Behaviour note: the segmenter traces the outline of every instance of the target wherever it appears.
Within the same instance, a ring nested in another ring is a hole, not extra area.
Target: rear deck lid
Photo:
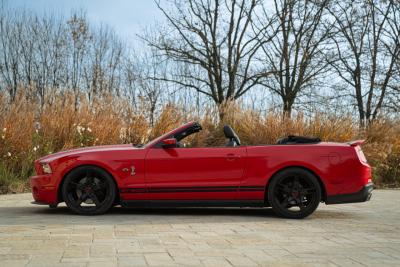
[[[348,143],[349,145],[353,147],[359,146],[363,144],[365,141],[366,140],[357,140],[349,142]]]

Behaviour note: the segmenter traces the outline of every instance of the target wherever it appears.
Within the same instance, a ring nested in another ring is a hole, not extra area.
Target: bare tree
[[[0,15],[0,49],[1,53],[0,68],[1,81],[8,92],[10,97],[10,101],[14,100],[16,96],[18,87],[20,85],[21,75],[21,68],[19,62],[20,62],[21,48],[20,44],[15,37],[19,35],[21,30],[21,23],[18,23],[18,20],[8,17],[4,13]]]
[[[122,86],[123,78],[122,78],[125,66],[124,66],[126,59],[126,50],[123,43],[109,27],[102,26],[96,31],[92,31],[92,37],[87,47],[86,61],[84,65],[83,76],[86,90],[90,101],[106,93],[110,94],[115,93],[120,97],[120,90]]]
[[[51,104],[52,95],[62,93],[68,90],[72,90],[75,96],[75,108],[78,109],[79,97],[87,93],[89,100],[109,94],[115,94],[119,96],[121,91],[126,91],[124,68],[128,60],[128,50],[115,32],[105,26],[97,27],[90,27],[83,13],[74,13],[69,20],[53,15],[38,16],[22,10],[8,10],[2,7],[0,15],[0,87],[8,90],[10,102],[14,100],[18,90],[25,90],[24,95],[28,101],[39,100],[41,108],[46,104]]]
[[[274,0],[274,11],[277,15],[278,19],[275,24],[271,26],[271,31],[276,31],[279,33],[269,42],[265,42],[262,46],[263,56],[261,58],[266,70],[273,74],[262,83],[274,93],[281,97],[283,105],[283,113],[290,117],[294,103],[301,92],[315,84],[329,69],[329,65],[325,59],[325,55],[328,45],[328,40],[331,34],[329,23],[325,18],[326,10],[330,0],[314,1],[282,0]],[[265,14],[269,12],[269,9],[264,9]]]
[[[253,59],[262,44],[269,40],[259,41],[265,33],[266,25],[254,32],[251,28],[251,23],[260,6],[260,1],[255,0],[174,0],[169,2],[173,7],[172,11],[166,9],[156,2],[158,6],[168,21],[168,27],[159,31],[159,37],[153,39],[148,36],[143,37],[151,47],[155,47],[167,57],[176,63],[196,67],[197,71],[176,73],[165,80],[178,84],[184,87],[191,88],[211,98],[218,106],[229,100],[233,100],[242,96],[253,87],[258,84],[263,75],[258,72],[253,64]]]
[[[25,19],[30,22],[24,24],[25,28],[20,38],[21,45],[24,57],[24,60],[21,65],[27,75],[22,83],[27,85],[33,89],[40,102],[40,107],[44,107],[46,98],[54,91],[58,89],[62,81],[66,68],[62,66],[63,60],[62,56],[66,53],[66,48],[63,41],[65,32],[61,21],[54,16],[50,16],[45,18],[34,17]]]
[[[168,70],[167,62],[160,61],[157,52],[154,48],[135,56],[134,60],[127,74],[130,78],[133,85],[132,88],[133,89],[132,96],[138,100],[135,102],[142,102],[140,108],[145,111],[146,118],[148,117],[150,125],[154,124],[157,113],[161,109],[160,103],[162,99],[168,92],[168,87],[167,82],[163,80]],[[159,79],[154,79],[151,77],[159,77]]]
[[[330,12],[336,22],[335,27],[339,33],[333,37],[336,48],[337,60],[331,62],[337,73],[346,86],[350,86],[353,91],[352,95],[355,99],[359,115],[359,120],[361,125],[369,123],[375,119],[381,111],[384,105],[389,89],[395,87],[394,80],[396,61],[400,56],[400,26],[399,2],[393,1],[360,1],[337,1],[331,8]]]
[[[86,96],[90,103],[110,94],[129,98],[131,104],[137,108],[146,107],[144,114],[151,124],[155,121],[162,101],[170,102],[192,112],[195,105],[199,116],[205,106],[214,105],[223,106],[226,101],[235,100],[244,96],[243,103],[253,103],[255,108],[265,110],[269,109],[256,103],[268,102],[269,107],[283,108],[284,115],[290,116],[294,107],[313,113],[324,104],[315,100],[333,99],[338,107],[347,107],[349,100],[356,107],[362,124],[372,121],[381,114],[400,111],[400,5],[398,1],[346,0],[323,0],[317,1],[277,0],[271,1],[251,0],[169,0],[165,4],[156,3],[167,19],[167,25],[152,28],[153,32],[141,37],[151,48],[140,49],[140,56],[127,46],[113,30],[103,25],[99,27],[90,25],[82,12],[75,13],[68,19],[50,14],[41,16],[19,10],[0,9],[0,89],[7,91],[10,101],[14,100],[19,91],[23,90],[27,101],[39,101],[41,106],[50,105],[54,95],[71,90],[75,96],[75,108],[79,109],[79,99]],[[219,117],[223,119],[224,113],[221,107]],[[335,97],[344,92],[342,98]],[[329,98],[332,91],[336,96]]]
[[[75,97],[75,111],[78,107],[78,101],[80,92],[82,76],[84,64],[85,54],[87,51],[88,40],[91,38],[88,25],[85,17],[74,13],[68,21],[69,31],[71,42],[71,68],[71,74],[69,78]]]
[[[394,76],[394,80],[392,84],[391,86],[390,84],[390,90],[388,93],[387,98],[387,104],[386,109],[390,112],[396,114],[395,116],[397,116],[400,112],[400,56],[396,61],[396,70]]]

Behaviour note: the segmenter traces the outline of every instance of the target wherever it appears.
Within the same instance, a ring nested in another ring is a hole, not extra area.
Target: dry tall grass
[[[327,141],[344,142],[358,138],[364,138],[368,141],[363,147],[365,153],[374,169],[374,181],[379,185],[387,185],[398,186],[400,179],[400,122],[381,120],[375,123],[365,130],[360,131],[357,124],[350,116],[341,118],[320,114],[311,119],[298,115],[291,119],[283,118],[277,113],[270,113],[265,116],[252,110],[243,109],[238,105],[231,104],[224,107],[225,118],[222,122],[218,120],[216,110],[209,109],[199,118],[183,112],[180,108],[172,105],[166,105],[152,127],[143,114],[143,108],[135,110],[125,101],[105,96],[101,101],[94,101],[90,106],[85,97],[81,99],[80,108],[75,112],[73,98],[67,95],[55,97],[51,105],[46,105],[41,112],[38,103],[27,102],[24,95],[19,95],[18,99],[10,105],[5,97],[0,94],[0,192],[16,192],[27,190],[27,179],[33,172],[33,161],[38,157],[61,150],[76,147],[107,144],[128,143],[140,144],[154,138],[186,121],[193,120],[200,121],[204,130],[189,140],[193,146],[207,146],[220,145],[225,141],[222,131],[222,125],[231,124],[241,137],[243,143],[248,145],[257,144],[268,144],[275,143],[278,138],[289,134],[318,136]]]

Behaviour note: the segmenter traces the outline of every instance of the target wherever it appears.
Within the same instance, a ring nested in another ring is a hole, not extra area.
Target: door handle
[[[232,154],[234,153],[230,153],[225,156],[227,156],[227,160],[232,161],[240,158],[240,156],[238,155]]]

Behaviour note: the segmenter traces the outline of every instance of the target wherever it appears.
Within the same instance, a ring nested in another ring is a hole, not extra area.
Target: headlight
[[[42,163],[42,166],[43,172],[47,174],[51,174],[52,172],[50,165],[47,163]]]

